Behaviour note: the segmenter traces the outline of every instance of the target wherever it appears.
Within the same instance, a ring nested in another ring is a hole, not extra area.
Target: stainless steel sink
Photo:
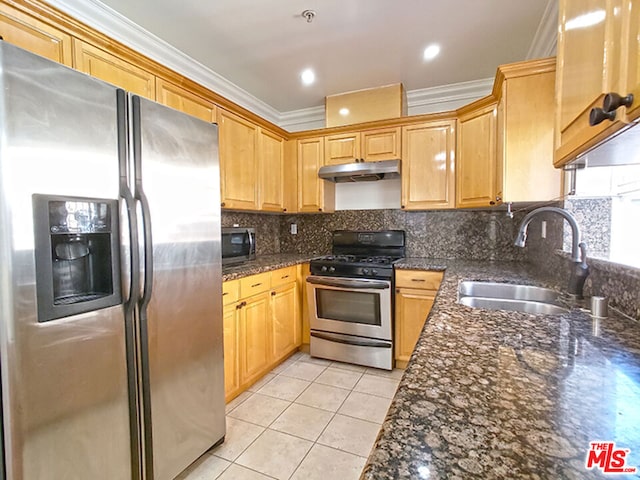
[[[570,310],[559,304],[559,294],[552,290],[535,286],[475,281],[464,281],[459,284],[458,295],[458,303],[471,307],[495,310],[505,310],[522,312],[534,314],[558,314],[567,312]]]

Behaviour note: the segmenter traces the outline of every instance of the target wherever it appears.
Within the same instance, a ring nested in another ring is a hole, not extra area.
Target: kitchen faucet
[[[583,298],[583,289],[586,278],[589,274],[589,270],[586,261],[586,243],[581,242],[581,235],[579,227],[574,216],[565,209],[554,207],[542,207],[529,212],[522,221],[514,245],[520,247],[524,247],[526,242],[528,226],[532,219],[540,213],[551,212],[558,214],[565,218],[568,222],[572,231],[572,246],[571,257],[573,264],[568,287],[568,293],[579,298]]]

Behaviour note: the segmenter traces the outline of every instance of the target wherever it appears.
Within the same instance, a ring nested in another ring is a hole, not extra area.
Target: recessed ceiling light
[[[348,108],[342,108],[339,110],[339,114],[343,116],[347,116],[350,112]]]
[[[301,79],[303,84],[306,85],[310,85],[314,83],[315,81],[315,74],[313,70],[309,68],[306,68],[301,74]]]
[[[424,49],[423,56],[424,60],[428,61],[433,59],[439,54],[440,50],[440,46],[436,44],[431,44]]]

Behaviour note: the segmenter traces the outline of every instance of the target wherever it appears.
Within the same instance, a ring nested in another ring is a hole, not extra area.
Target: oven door
[[[308,303],[311,330],[357,336],[392,341],[391,281],[382,280],[345,278],[335,277],[309,276],[306,281],[307,285]]]

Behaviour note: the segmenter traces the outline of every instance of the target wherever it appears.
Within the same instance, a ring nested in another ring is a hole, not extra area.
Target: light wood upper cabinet
[[[496,103],[460,114],[458,119],[457,140],[456,183],[456,207],[464,208],[469,207],[488,207],[501,201],[497,185],[496,127]]]
[[[324,164],[329,165],[351,163],[361,158],[360,141],[360,132],[354,133],[331,135],[324,138],[324,151],[325,153]]]
[[[154,75],[113,55],[80,40],[73,38],[74,64],[76,69],[138,95],[152,100],[156,99],[155,80]]]
[[[221,196],[222,206],[226,208],[256,210],[258,206],[258,168],[257,153],[258,127],[254,124],[239,116],[220,108],[218,112],[220,165],[221,173]]]
[[[362,159],[366,161],[377,161],[397,159],[401,159],[401,127],[390,128],[365,131],[361,132],[361,147]]]
[[[455,170],[454,166],[455,154],[455,120],[432,122],[402,127],[402,208],[410,210],[453,208],[455,204]]]
[[[283,138],[261,128],[259,134],[258,148],[259,156],[260,196],[259,194],[260,201],[259,210],[264,211],[284,212],[285,194],[284,196],[285,187],[284,139]]]
[[[331,165],[349,163],[357,161],[375,161],[396,159],[400,159],[401,147],[401,128],[397,127],[331,135],[325,137],[325,165]]]
[[[638,6],[636,0],[560,0],[559,8],[558,65],[556,84],[556,101],[555,166],[562,166],[624,126],[627,120],[625,113],[621,110],[613,122],[606,120],[594,126],[589,125],[589,116],[592,108],[602,107],[604,96],[611,91],[625,96],[636,86],[626,85],[625,76],[627,70],[625,52],[630,52],[638,41],[638,37],[632,38],[634,23],[637,29]]]
[[[640,115],[640,0],[625,0],[624,5],[624,9],[625,15],[623,23],[623,32],[622,36],[627,42],[623,45],[623,59],[621,63],[623,70],[625,85],[621,93],[626,94],[630,93],[634,95],[634,102],[630,107],[626,109],[626,114],[629,120],[636,120]]]
[[[324,137],[313,137],[315,138],[302,139],[298,140],[298,212],[329,212],[333,211],[335,202],[335,184],[323,180],[318,177],[318,171],[320,167],[324,165]]]
[[[73,65],[72,44],[72,37],[53,27],[21,12],[3,3],[0,3],[0,36],[7,42],[41,56],[70,67]]]
[[[501,95],[497,110],[497,155],[498,165],[496,173],[497,196],[502,187],[502,202],[540,202],[553,200],[561,197],[561,172],[553,167],[552,162],[554,147],[554,124],[555,60],[552,58],[526,62],[520,62],[499,67]]]
[[[212,123],[216,121],[216,105],[180,87],[160,78],[156,78],[156,98],[158,102],[175,109],[198,118],[207,122]]]

